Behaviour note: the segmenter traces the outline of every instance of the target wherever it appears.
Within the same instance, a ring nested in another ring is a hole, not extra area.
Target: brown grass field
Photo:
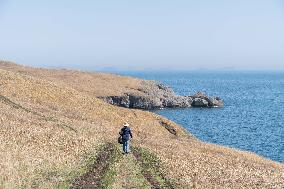
[[[0,183],[0,188],[62,188],[60,184],[77,176],[90,159],[96,155],[100,146],[108,142],[116,142],[119,131],[123,122],[129,122],[134,133],[133,146],[149,150],[161,160],[161,172],[170,180],[176,183],[178,188],[284,188],[284,165],[261,157],[253,153],[245,152],[199,141],[180,126],[158,115],[145,111],[122,108],[110,105],[96,98],[98,96],[119,95],[129,91],[139,93],[136,89],[146,81],[133,78],[101,73],[92,73],[69,70],[53,70],[25,67],[9,62],[1,61],[0,66]],[[176,130],[176,135],[169,132],[161,122]]]

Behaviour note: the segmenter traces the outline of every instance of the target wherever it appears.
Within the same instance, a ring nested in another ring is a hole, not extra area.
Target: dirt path
[[[111,158],[111,154],[114,152],[115,148],[115,146],[109,143],[105,145],[105,146],[98,155],[98,156],[92,167],[90,171],[83,175],[74,182],[70,188],[71,189],[98,189],[102,188],[101,181],[107,170],[110,165],[109,166],[110,162],[109,159]]]
[[[122,152],[119,146],[109,143],[105,145],[105,146],[98,155],[97,158],[89,172],[86,173],[76,180],[75,181],[70,188],[73,189],[158,189],[167,188],[171,189],[174,188],[169,181],[166,180],[159,171],[158,160],[154,155],[140,148],[133,148],[133,152],[126,155],[122,155]]]

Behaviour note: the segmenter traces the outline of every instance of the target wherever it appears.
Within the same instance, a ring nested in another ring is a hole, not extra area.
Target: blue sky
[[[23,1],[17,0],[0,0],[0,59],[11,60],[21,64],[49,67],[65,67],[98,70],[112,69],[133,70],[175,69],[179,70],[192,69],[237,69],[284,70],[284,0],[198,0],[143,0],[139,1],[127,0],[103,0],[99,1],[84,0],[80,1],[54,0],[45,1],[27,0]]]

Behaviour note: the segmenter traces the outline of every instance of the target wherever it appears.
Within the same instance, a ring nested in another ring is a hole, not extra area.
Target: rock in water
[[[209,102],[206,100],[202,98],[194,98],[192,104],[193,107],[209,107]]]

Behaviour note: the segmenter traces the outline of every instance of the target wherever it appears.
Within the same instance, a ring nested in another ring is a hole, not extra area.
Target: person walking
[[[128,154],[130,151],[130,137],[133,138],[133,136],[130,128],[128,123],[124,123],[123,126],[123,127],[120,131],[119,133],[122,139],[123,149],[124,154]]]

